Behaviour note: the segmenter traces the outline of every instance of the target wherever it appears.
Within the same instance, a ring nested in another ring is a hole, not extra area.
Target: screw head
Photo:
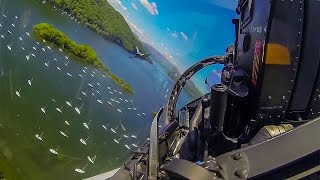
[[[237,153],[233,155],[233,159],[235,160],[239,160],[243,158],[243,154],[241,153]]]
[[[203,100],[202,98],[202,102],[208,102],[209,101],[208,98],[204,98]]]
[[[235,174],[238,178],[243,179],[247,179],[247,178],[249,174],[248,170],[244,168],[239,168],[241,169],[236,170]]]

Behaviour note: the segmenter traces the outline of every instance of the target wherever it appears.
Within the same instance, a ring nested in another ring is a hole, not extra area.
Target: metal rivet
[[[282,116],[278,115],[277,117],[280,118]]]
[[[241,179],[247,179],[249,173],[247,172],[249,171],[243,168],[240,169],[238,169],[235,173],[235,175]]]
[[[243,154],[241,153],[237,153],[232,156],[234,160],[239,160],[243,158]]]
[[[272,118],[272,116],[270,116],[268,117]]]
[[[271,100],[273,98],[270,96],[268,96],[268,100]]]
[[[285,96],[282,96],[282,99],[285,100]]]

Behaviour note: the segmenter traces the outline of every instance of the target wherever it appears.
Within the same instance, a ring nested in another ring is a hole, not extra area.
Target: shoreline
[[[40,23],[33,26],[33,32],[35,36],[45,40],[54,44],[60,48],[62,48],[68,50],[69,52],[83,60],[85,62],[98,69],[102,70],[105,74],[109,78],[116,84],[121,87],[124,91],[132,95],[134,94],[134,92],[130,84],[127,83],[118,76],[110,71],[108,67],[103,64],[101,59],[97,57],[96,53],[90,46],[86,45],[78,44],[71,39],[67,36],[61,31],[57,29],[52,25],[50,25],[46,23]]]

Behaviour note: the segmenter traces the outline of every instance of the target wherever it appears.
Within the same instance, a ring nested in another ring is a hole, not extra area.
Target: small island
[[[132,94],[134,93],[133,90],[129,84],[124,82],[122,79],[113,73],[102,63],[101,59],[98,58],[95,51],[89,46],[87,45],[80,45],[75,42],[64,34],[64,33],[50,25],[46,23],[41,23],[34,26],[33,29],[35,36],[46,40],[47,41],[51,42],[58,46],[58,47],[66,49],[70,52],[74,54],[75,56],[79,57],[94,67],[100,69],[105,72],[105,74],[124,90],[129,93]]]
[[[111,40],[117,43],[123,47],[130,52],[134,53],[137,45],[141,53],[145,53],[145,50],[142,44],[132,31],[122,15],[117,11],[109,4],[107,0],[47,0],[48,2],[72,16],[76,19],[83,25],[87,27],[101,35],[107,39]]]

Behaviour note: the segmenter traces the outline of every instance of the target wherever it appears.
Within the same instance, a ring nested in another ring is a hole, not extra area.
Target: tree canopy
[[[112,80],[126,91],[132,94],[133,94],[133,91],[130,85],[126,83],[119,77],[113,73],[102,63],[101,59],[99,59],[95,52],[90,46],[86,45],[80,45],[75,42],[64,34],[64,33],[53,27],[53,26],[46,23],[41,23],[39,24],[38,24],[33,27],[33,31],[36,36],[44,39],[53,43],[62,48],[66,49],[75,55],[79,57],[91,65],[104,71],[107,76],[112,79]]]
[[[118,12],[105,0],[47,0],[51,3],[76,17],[80,22],[82,24],[88,27],[108,39],[110,39],[119,44],[129,51],[134,53],[136,45],[142,53],[145,53],[144,47],[131,30],[129,26],[122,15]]]

